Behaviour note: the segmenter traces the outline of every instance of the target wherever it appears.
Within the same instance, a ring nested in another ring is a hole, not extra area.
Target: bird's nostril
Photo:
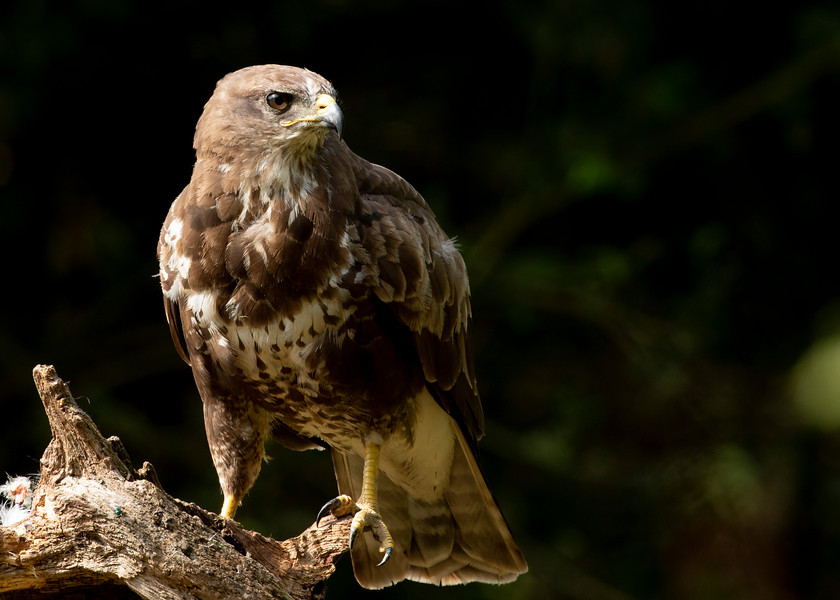
[[[316,100],[316,106],[319,111],[325,110],[336,102],[333,97],[327,94],[321,94]]]

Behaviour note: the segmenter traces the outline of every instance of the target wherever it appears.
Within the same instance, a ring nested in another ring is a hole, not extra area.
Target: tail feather
[[[460,429],[456,428],[457,442],[452,467],[449,487],[445,494],[457,529],[456,543],[470,559],[470,564],[500,578],[493,581],[512,581],[519,574],[527,571],[527,565],[492,494],[486,484],[482,473],[470,448]]]
[[[441,585],[451,585],[471,582],[504,583],[512,581],[528,568],[485,481],[470,447],[457,425],[453,422],[452,427],[456,440],[449,484],[439,502],[425,502],[412,497],[410,492],[400,487],[384,472],[379,473],[379,506],[381,514],[394,540],[395,546],[391,559],[381,567],[376,566],[382,556],[377,543],[369,532],[358,538],[351,553],[356,579],[365,588],[378,589],[405,579]],[[357,499],[360,495],[363,462],[360,456],[343,454],[333,449],[332,453],[339,491]]]
[[[455,525],[447,503],[430,503],[415,500],[402,491],[408,514],[408,520],[411,525],[411,544],[408,550],[411,566],[430,568],[447,560],[452,554],[455,536]]]

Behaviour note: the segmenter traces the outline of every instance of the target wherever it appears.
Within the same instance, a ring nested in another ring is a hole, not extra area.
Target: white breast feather
[[[322,334],[334,335],[336,341],[344,338],[337,333],[338,328],[355,310],[355,306],[347,302],[349,292],[339,288],[335,298],[331,300],[304,304],[296,314],[287,318],[280,318],[274,323],[266,326],[252,327],[244,316],[228,314],[227,335],[223,336],[219,328],[219,316],[215,309],[215,296],[212,292],[190,293],[186,304],[194,314],[198,325],[209,328],[213,335],[212,343],[236,353],[236,363],[253,382],[261,382],[260,370],[257,366],[258,358],[266,365],[265,371],[275,380],[284,380],[289,375],[281,373],[283,368],[292,368],[296,373],[298,381],[305,384],[298,389],[306,395],[316,396],[320,383],[310,377],[306,359]],[[328,315],[336,319],[335,324],[329,326],[324,318]],[[226,309],[235,310],[231,304]]]

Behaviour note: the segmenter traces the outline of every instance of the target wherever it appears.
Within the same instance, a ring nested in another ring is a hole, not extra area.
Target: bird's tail
[[[500,584],[509,582],[528,570],[527,564],[485,482],[472,450],[458,427],[453,425],[456,440],[449,484],[441,499],[431,503],[416,499],[381,472],[379,482],[379,507],[381,515],[395,542],[392,558],[384,566],[376,567],[382,557],[378,543],[368,531],[357,539],[351,552],[354,572],[359,584],[368,589],[378,589],[405,579],[441,585],[461,584],[475,581]],[[363,462],[361,457],[332,450],[332,456],[340,493],[358,498],[361,488]]]

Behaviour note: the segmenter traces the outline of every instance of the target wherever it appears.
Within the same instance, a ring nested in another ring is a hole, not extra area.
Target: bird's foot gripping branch
[[[30,515],[0,530],[0,596],[14,591],[22,597],[60,597],[72,591],[130,597],[129,590],[142,598],[217,598],[221,597],[322,598],[326,580],[334,571],[334,563],[347,548],[350,519],[336,521],[329,517],[319,528],[314,525],[295,538],[280,542],[241,528],[237,524],[192,504],[172,497],[162,489],[150,462],[135,470],[122,443],[117,437],[104,438],[89,416],[79,408],[66,383],[61,380],[52,366],[36,366],[33,375],[54,436],[41,459],[41,479],[32,494]]]

